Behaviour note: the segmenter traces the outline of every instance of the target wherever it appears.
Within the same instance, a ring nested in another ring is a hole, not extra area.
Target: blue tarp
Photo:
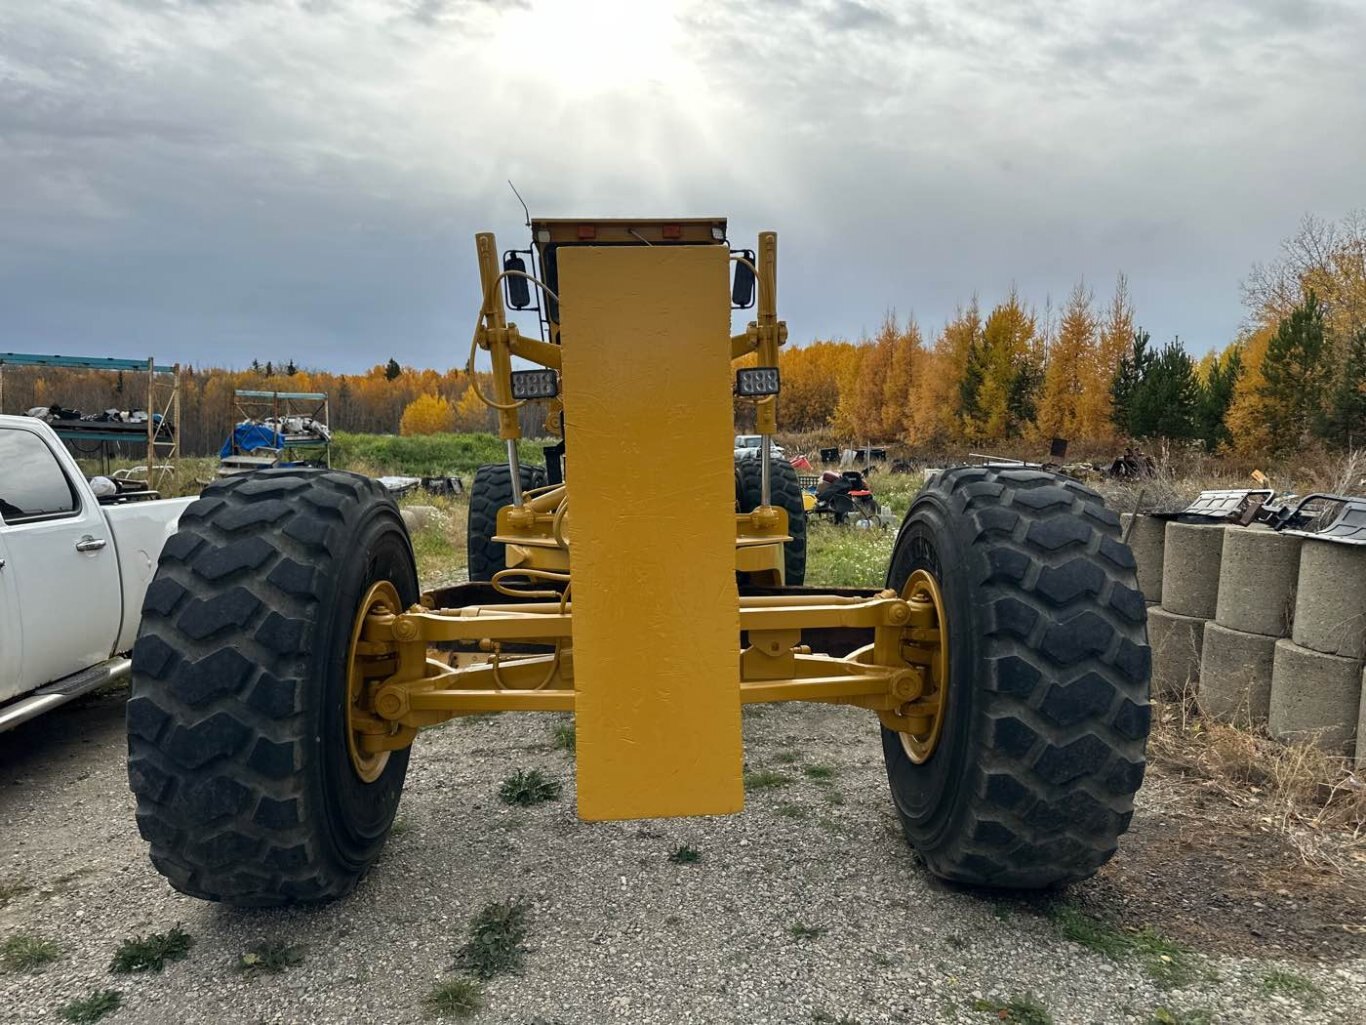
[[[220,458],[226,458],[234,454],[234,448],[239,452],[249,452],[262,448],[280,449],[284,447],[284,437],[271,428],[263,425],[253,424],[241,424],[234,427],[232,435],[224,443],[220,451]]]

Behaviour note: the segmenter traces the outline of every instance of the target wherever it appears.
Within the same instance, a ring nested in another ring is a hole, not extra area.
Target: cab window
[[[71,515],[79,509],[77,493],[52,452],[38,436],[25,430],[0,430],[0,518],[7,524]]]

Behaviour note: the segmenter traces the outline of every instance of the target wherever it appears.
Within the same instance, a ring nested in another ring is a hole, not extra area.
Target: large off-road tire
[[[772,459],[770,466],[770,498],[773,506],[784,509],[788,516],[790,541],[784,545],[785,575],[785,586],[800,586],[804,583],[807,557],[807,517],[796,469],[784,459]],[[760,506],[762,494],[762,467],[758,457],[736,460],[737,489],[741,512],[748,512]]]
[[[137,821],[155,866],[181,893],[237,905],[262,906],[331,899],[349,892],[381,852],[397,808],[408,762],[408,749],[391,752],[373,782],[364,782],[349,753],[347,656],[357,611],[372,585],[389,580],[406,606],[419,597],[412,547],[395,503],[376,481],[346,472],[309,469],[272,469],[212,483],[182,515],[177,533],[167,542],[146,597],[133,657],[132,693],[127,708],[130,786],[137,797]]]
[[[471,489],[467,534],[468,576],[471,581],[490,581],[495,573],[506,568],[505,545],[490,541],[497,532],[497,514],[500,508],[513,503],[512,473],[506,463],[481,465],[476,472]],[[547,476],[545,467],[522,464],[519,468],[521,475],[521,490],[525,491],[546,486]]]
[[[1112,856],[1132,816],[1133,798],[1144,776],[1150,667],[1145,604],[1136,582],[1134,557],[1120,539],[1120,521],[1096,493],[1067,478],[1032,470],[961,467],[935,475],[915,498],[896,540],[886,585],[901,593],[914,571],[923,570],[939,582],[949,640],[947,704],[937,745],[919,751],[906,735],[883,728],[882,740],[892,795],[908,839],[934,875],[959,882],[1005,888],[1044,888],[1089,877]]]

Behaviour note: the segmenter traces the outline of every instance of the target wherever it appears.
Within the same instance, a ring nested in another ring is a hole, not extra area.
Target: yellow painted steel
[[[724,246],[564,246],[559,255],[563,392],[566,435],[570,440],[565,473],[574,501],[566,532],[573,555],[573,641],[580,816],[588,820],[731,813],[743,809],[740,678],[737,656],[739,605],[736,589],[728,254]],[[622,493],[623,468],[629,468],[630,493]],[[690,482],[687,500],[680,499],[679,481]]]

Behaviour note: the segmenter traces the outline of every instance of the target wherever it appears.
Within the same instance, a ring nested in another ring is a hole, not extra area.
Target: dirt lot
[[[588,825],[573,817],[571,754],[554,746],[552,729],[567,718],[506,715],[455,722],[420,737],[395,836],[375,869],[350,899],[314,910],[241,912],[178,896],[153,872],[135,828],[123,759],[122,694],[89,698],[7,734],[0,745],[0,942],[19,934],[56,939],[62,956],[35,972],[0,972],[0,1020],[52,1023],[60,1006],[100,988],[121,991],[122,1008],[104,1020],[119,1023],[395,1023],[428,1020],[424,998],[452,968],[472,916],[489,902],[524,898],[531,905],[524,966],[484,984],[479,1023],[763,1023],[987,1022],[1060,1023],[1335,1022],[1366,1021],[1366,865],[1350,862],[1344,873],[1313,869],[1257,814],[1172,774],[1153,772],[1121,854],[1096,880],[1064,893],[1024,901],[946,888],[929,880],[900,837],[886,791],[874,720],[858,710],[811,706],[768,709],[746,715],[747,752],[755,783],[742,816]],[[178,924],[195,939],[188,957],[157,974],[111,975],[109,961],[122,940]],[[566,784],[562,799],[528,808],[508,807],[497,798],[501,781],[521,768],[537,768]],[[247,975],[235,968],[240,955],[262,940],[295,946],[303,960],[278,975]],[[701,854],[692,865],[669,860],[681,844]]]

